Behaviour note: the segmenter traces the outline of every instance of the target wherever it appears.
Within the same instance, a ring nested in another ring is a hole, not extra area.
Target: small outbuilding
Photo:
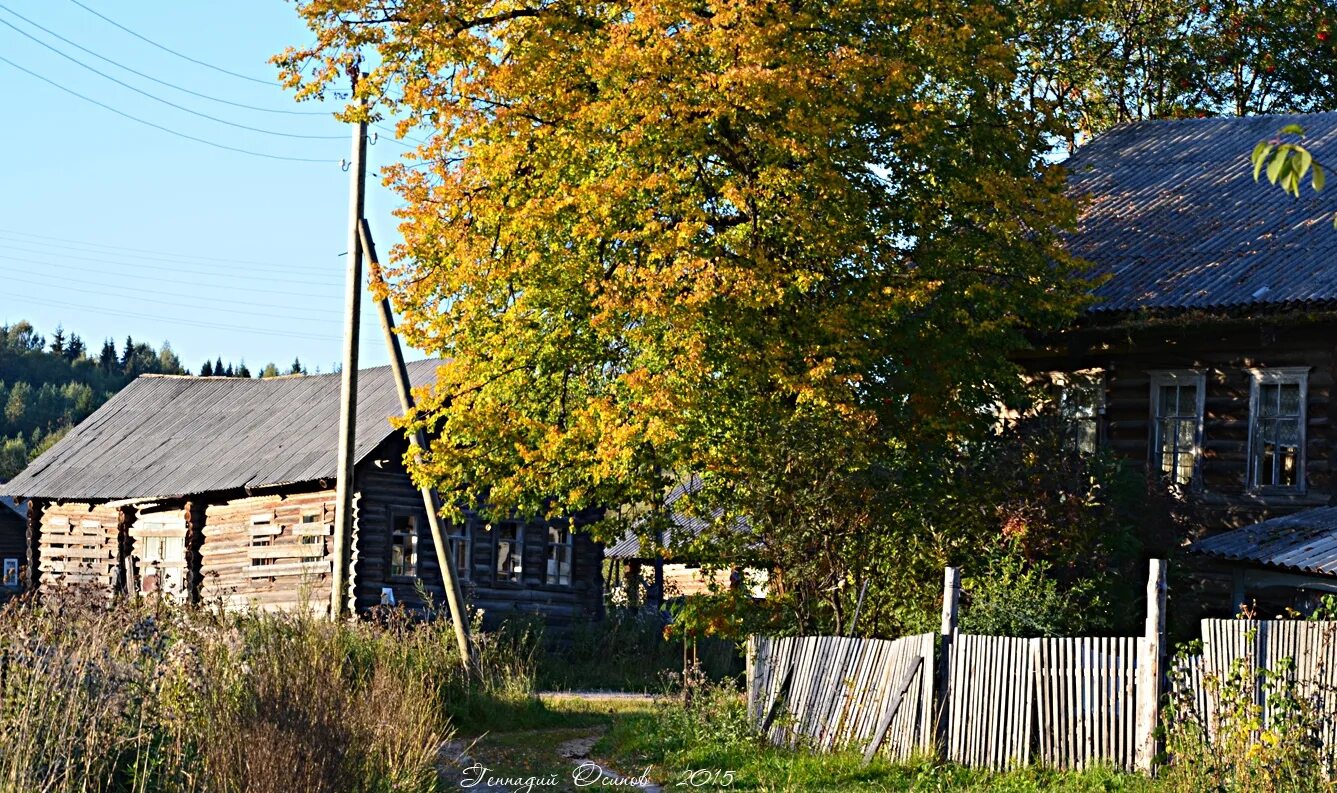
[[[1232,582],[1232,610],[1255,603],[1268,609],[1294,608],[1304,613],[1313,609],[1321,595],[1337,594],[1337,507],[1320,507],[1277,517],[1202,539],[1190,546],[1190,551],[1206,558],[1204,564],[1216,572],[1228,573]]]
[[[0,490],[28,504],[27,577],[43,596],[70,590],[149,594],[238,608],[327,610],[331,595],[340,380],[338,374],[258,379],[145,375],[123,389]],[[388,366],[359,373],[348,604],[356,612],[389,602],[418,610],[447,602],[422,499],[404,468],[407,438],[389,422],[401,409]],[[602,549],[571,520],[485,522],[472,518],[448,528],[448,552],[460,574],[467,599],[491,625],[515,610],[538,614],[559,629],[574,619],[600,615]],[[433,382],[437,361],[410,363],[410,379],[417,387]]]

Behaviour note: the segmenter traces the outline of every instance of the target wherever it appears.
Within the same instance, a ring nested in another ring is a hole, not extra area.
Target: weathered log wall
[[[40,515],[40,552],[38,556],[40,591],[45,595],[58,594],[73,587],[98,590],[110,596],[121,580],[119,568],[121,555],[120,538],[121,510],[103,504],[68,503],[47,505]]]
[[[206,506],[201,549],[201,599],[206,603],[220,603],[230,609],[252,607],[264,610],[295,610],[305,608],[317,613],[328,613],[332,568],[331,549],[335,491],[317,490],[311,492],[238,498]]]

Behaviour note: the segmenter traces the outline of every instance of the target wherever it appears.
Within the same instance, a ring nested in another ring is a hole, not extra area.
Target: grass
[[[502,632],[478,637],[478,672],[470,678],[462,673],[448,622],[416,623],[395,612],[367,621],[333,622],[302,615],[230,614],[153,602],[92,606],[102,599],[86,596],[47,608],[17,600],[0,609],[0,790],[83,791],[220,791],[351,791],[415,793],[442,789],[437,767],[439,746],[457,728],[484,730],[496,725],[540,724],[555,717],[533,698],[536,643],[529,637]]]
[[[748,725],[742,698],[727,687],[711,687],[697,696],[691,709],[676,701],[630,709],[610,715],[610,727],[593,749],[596,756],[606,758],[610,766],[627,775],[649,766],[653,780],[671,787],[756,791],[985,791],[1004,793],[1046,793],[1050,791],[1151,793],[1161,790],[1155,782],[1138,775],[1098,769],[1077,773],[1065,773],[1033,768],[998,773],[921,760],[898,764],[879,759],[865,768],[861,756],[852,752],[821,754],[777,748],[766,744]]]

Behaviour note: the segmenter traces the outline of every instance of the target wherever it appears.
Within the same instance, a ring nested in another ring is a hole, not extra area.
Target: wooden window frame
[[[491,569],[493,586],[518,587],[523,587],[525,572],[524,558],[525,542],[525,525],[518,521],[501,521],[490,532],[491,536],[492,560]],[[502,578],[498,569],[500,559],[501,529],[508,526],[513,526],[515,530],[515,536],[514,543],[519,552],[519,562],[514,578]]]
[[[1246,492],[1257,495],[1276,494],[1302,494],[1306,493],[1308,377],[1312,367],[1265,367],[1249,368],[1250,380],[1246,481]],[[1299,385],[1299,398],[1296,484],[1292,486],[1265,484],[1258,483],[1258,471],[1255,459],[1255,439],[1259,414],[1260,387],[1264,385],[1291,385]]]
[[[1072,433],[1072,446],[1078,453],[1085,454],[1093,453],[1107,446],[1106,421],[1108,402],[1108,373],[1104,367],[1091,367],[1085,369],[1070,371],[1055,371],[1049,373],[1053,405],[1066,426],[1064,431]],[[1077,416],[1069,412],[1068,406],[1075,403],[1067,397],[1075,391],[1082,390],[1078,385],[1079,380],[1086,381],[1080,385],[1090,385],[1097,397],[1090,416]],[[1093,448],[1089,451],[1081,448],[1081,435],[1078,425],[1089,421],[1093,427]]]
[[[575,578],[575,532],[569,526],[555,525],[545,526],[544,584],[548,586],[570,588],[574,586]],[[569,570],[567,582],[562,583],[559,569],[556,580],[550,578],[548,567],[554,547],[566,547],[568,554],[568,562]],[[549,533],[554,529],[564,532],[566,538],[564,542],[553,542]]]
[[[399,583],[413,583],[420,579],[419,573],[421,564],[419,549],[421,541],[421,521],[417,512],[410,510],[393,508],[387,508],[387,526],[385,558],[385,577],[387,581]],[[407,518],[412,524],[411,541],[411,575],[392,573],[394,543],[396,531],[396,520],[400,518]]]
[[[1175,485],[1195,491],[1203,490],[1201,467],[1204,437],[1206,382],[1206,369],[1175,369],[1171,370],[1149,370],[1149,403],[1148,450],[1147,460],[1150,474],[1165,477],[1162,468],[1159,405],[1159,389],[1164,386],[1196,386],[1195,419],[1191,472],[1188,483],[1171,482]]]
[[[464,550],[464,564],[463,569],[457,564],[455,572],[460,581],[472,581],[473,545],[473,533],[469,521],[453,523],[447,529],[446,541],[448,557],[452,563],[456,562],[454,555],[455,542],[462,543]]]

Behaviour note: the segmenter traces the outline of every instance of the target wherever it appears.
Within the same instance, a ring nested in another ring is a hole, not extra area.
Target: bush
[[[436,752],[451,730],[451,717],[487,708],[481,701],[532,691],[533,670],[522,668],[526,656],[504,637],[482,637],[478,646],[479,672],[471,681],[463,675],[448,622],[416,623],[397,611],[374,622],[333,622],[304,615],[226,614],[153,602],[96,607],[70,601],[50,609],[17,600],[0,612],[0,772],[5,788],[51,791],[424,791],[437,789]]]
[[[1023,637],[1041,637],[1080,634],[1101,626],[1102,603],[1093,581],[1080,580],[1066,589],[1051,575],[1048,563],[1041,561],[1028,565],[1018,554],[1012,553],[997,558],[978,574],[963,578],[963,604],[960,621],[961,629],[969,633]]]
[[[1203,684],[1207,692],[1208,712],[1202,712],[1184,678],[1183,668],[1176,663],[1171,674],[1172,694],[1163,714],[1168,764],[1161,776],[1168,790],[1184,793],[1211,790],[1233,793],[1315,793],[1337,789],[1329,779],[1319,733],[1331,715],[1322,711],[1319,687],[1295,683],[1291,659],[1281,659],[1271,670],[1255,668],[1250,658],[1236,659],[1225,675],[1204,675]]]

